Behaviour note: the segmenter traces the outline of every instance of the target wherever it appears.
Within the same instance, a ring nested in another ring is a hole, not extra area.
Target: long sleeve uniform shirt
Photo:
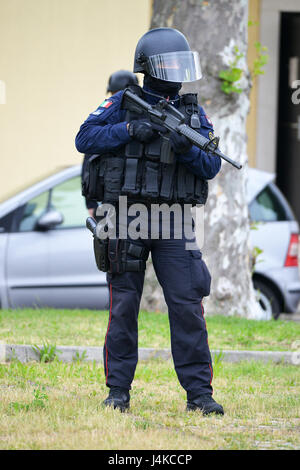
[[[101,104],[95,111],[90,114],[86,120],[81,126],[75,140],[75,144],[78,151],[85,154],[103,154],[114,150],[126,145],[132,139],[129,135],[125,118],[126,110],[120,108],[124,91],[120,91],[111,97],[105,100]],[[184,154],[176,154],[177,160],[183,164],[194,174],[204,179],[210,179],[214,178],[221,168],[221,161],[220,157],[205,152],[201,150],[196,146],[192,146],[191,150]],[[201,127],[198,132],[207,138],[211,136],[214,131],[213,126],[209,118],[207,117],[203,108],[199,105],[199,115]],[[160,99],[145,93],[145,100],[151,104],[155,104]],[[170,101],[175,107],[178,100]]]

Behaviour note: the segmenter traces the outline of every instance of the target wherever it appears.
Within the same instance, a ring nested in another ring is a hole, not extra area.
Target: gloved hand
[[[175,131],[172,131],[170,135],[170,141],[174,152],[179,154],[183,154],[188,152],[192,147],[192,143],[184,136]]]
[[[128,123],[128,132],[130,136],[137,140],[141,142],[147,143],[154,139],[158,137],[158,132],[164,133],[166,131],[163,127],[153,123],[148,120],[134,120]]]

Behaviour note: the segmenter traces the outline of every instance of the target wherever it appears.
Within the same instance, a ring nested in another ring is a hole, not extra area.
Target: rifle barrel
[[[200,134],[196,131],[185,124],[182,124],[178,126],[177,131],[186,137],[197,146],[201,148],[201,149],[205,149],[209,141],[208,139]],[[217,148],[212,151],[212,153],[213,153],[226,161],[234,166],[235,168],[240,169],[242,168],[242,165],[226,156]]]

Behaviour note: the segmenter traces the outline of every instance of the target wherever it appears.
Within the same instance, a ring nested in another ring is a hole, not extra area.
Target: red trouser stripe
[[[202,303],[201,304],[202,314],[205,324],[205,327],[207,331],[206,321],[204,315],[204,311]],[[213,377],[213,373],[212,368],[210,363],[209,365],[211,377],[210,384],[211,385]],[[207,345],[208,343],[208,337],[207,339]]]
[[[107,385],[108,377],[108,355],[107,342],[107,338],[110,326],[111,321],[112,309],[112,286],[110,283],[110,306],[109,317],[109,321],[107,330],[105,338],[105,342],[106,358],[106,383]]]

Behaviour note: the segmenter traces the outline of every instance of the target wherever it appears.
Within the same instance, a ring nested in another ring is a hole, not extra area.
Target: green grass
[[[34,345],[46,343],[52,345],[97,346],[102,346],[106,332],[108,320],[108,311],[42,309],[21,309],[19,310],[0,310],[0,340],[9,344],[30,344]],[[279,320],[263,321],[248,320],[236,317],[210,316],[206,318],[210,349],[271,350],[291,350],[291,344],[300,338],[300,323]],[[170,348],[170,340],[168,318],[167,314],[140,312],[139,319],[139,347]]]
[[[57,345],[103,346],[109,312],[82,310],[26,309],[26,310],[0,310],[0,338],[5,343],[40,345],[41,362],[22,363],[15,359],[8,363],[0,363],[0,449],[179,449],[298,449],[300,444],[299,431],[300,406],[299,391],[300,368],[292,365],[257,362],[243,362],[232,364],[224,362],[221,355],[214,358],[214,398],[224,406],[225,416],[203,417],[200,412],[187,413],[185,392],[179,384],[171,361],[152,360],[148,362],[139,362],[132,387],[130,412],[125,413],[103,408],[102,402],[107,395],[103,366],[94,362],[84,362],[80,355],[71,363],[60,362],[55,355]],[[298,323],[282,321],[252,321],[234,317],[212,316],[207,319],[210,348],[214,349],[291,350],[291,346],[300,336],[300,327]],[[139,320],[139,347],[170,348],[168,318],[166,314],[141,312]]]
[[[185,393],[179,384],[171,361],[139,362],[131,392],[131,407],[128,413],[102,408],[102,402],[107,395],[102,365],[81,362],[63,363],[56,360],[47,363],[34,362],[23,364],[15,360],[8,364],[0,364],[0,449],[106,449],[110,450],[135,449],[233,449],[299,449],[300,440],[299,431],[300,405],[299,400],[299,388],[300,370],[295,366],[249,362],[230,364],[221,361],[217,365],[213,382],[215,399],[224,406],[225,417],[215,416],[203,417],[200,412],[186,413]]]

